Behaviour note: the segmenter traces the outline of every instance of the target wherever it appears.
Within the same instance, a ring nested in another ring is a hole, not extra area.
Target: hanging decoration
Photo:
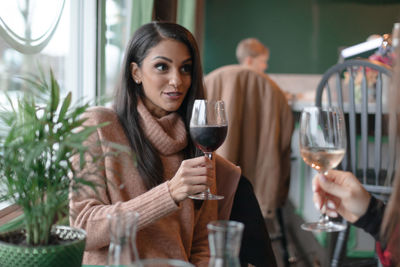
[[[33,6],[37,2],[30,0],[25,0],[24,9],[19,6],[19,10],[24,20],[25,24],[25,29],[24,36],[22,36],[12,29],[11,25],[7,24],[3,17],[0,15],[0,37],[6,42],[13,48],[18,51],[24,54],[34,54],[38,53],[44,49],[51,39],[57,27],[61,17],[64,8],[65,0],[61,0],[60,8],[58,11],[53,13],[57,15],[54,20],[49,26],[44,33],[37,37],[33,38],[31,32],[32,26],[31,21]]]

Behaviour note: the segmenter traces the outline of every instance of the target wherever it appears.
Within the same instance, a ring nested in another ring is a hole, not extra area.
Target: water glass
[[[126,266],[130,264],[135,260],[139,259],[137,250],[136,245],[136,236],[137,226],[139,218],[139,214],[136,212],[128,212],[118,211],[112,214],[108,214],[107,217],[109,222],[110,238],[110,242],[107,261],[107,267],[119,267]]]
[[[209,267],[240,267],[239,255],[240,251],[242,235],[244,227],[244,224],[240,222],[224,220],[210,222],[207,226],[210,250],[210,258]]]

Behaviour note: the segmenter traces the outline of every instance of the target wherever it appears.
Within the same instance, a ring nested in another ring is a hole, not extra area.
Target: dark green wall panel
[[[338,51],[339,47],[353,45],[365,41],[368,36],[375,33],[381,34],[391,32],[394,21],[400,21],[400,0],[393,4],[394,0],[389,4],[360,4],[356,1],[314,0],[206,0],[205,11],[205,28],[203,58],[205,72],[207,73],[218,67],[228,64],[236,63],[235,54],[236,45],[241,39],[249,37],[256,37],[270,48],[271,52],[268,73],[322,73],[330,66],[337,62]]]

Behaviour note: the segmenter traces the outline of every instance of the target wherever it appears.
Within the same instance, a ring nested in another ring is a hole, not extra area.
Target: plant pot
[[[0,260],[1,258],[0,266],[5,267],[81,267],[86,238],[86,231],[67,226],[54,226],[52,232],[61,239],[68,242],[63,242],[63,244],[31,247],[7,243],[3,241],[0,241]],[[12,235],[14,232],[2,234],[3,235]]]

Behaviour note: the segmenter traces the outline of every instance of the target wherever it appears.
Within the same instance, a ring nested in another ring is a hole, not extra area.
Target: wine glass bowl
[[[346,134],[346,130],[343,112],[339,108],[333,107],[324,108],[316,107],[307,107],[302,111],[300,119],[300,153],[305,163],[310,166],[318,172],[324,174],[329,170],[335,168],[342,160],[345,154],[347,141]],[[328,216],[324,215],[325,209],[325,202],[322,208],[322,214],[318,222],[305,223],[301,226],[303,230],[314,231],[321,231],[332,232],[341,231],[346,229],[346,225],[342,223],[330,221]]]
[[[190,124],[190,134],[193,141],[197,148],[201,150],[209,159],[212,159],[212,152],[219,148],[225,140],[227,134],[228,126],[225,112],[224,101],[202,100],[197,99],[194,103]],[[208,187],[206,191],[189,197],[193,199],[207,200],[216,200],[223,199],[224,196],[212,195]]]
[[[345,153],[345,149],[336,149],[327,147],[325,148],[318,148],[312,147],[310,148],[302,148],[300,152],[305,163],[321,173],[324,173],[329,170],[336,167],[342,160]]]
[[[227,125],[207,125],[203,126],[191,126],[190,131],[192,139],[195,140],[196,146],[206,154],[210,159],[212,156],[212,152],[221,146],[225,139],[227,132]]]

